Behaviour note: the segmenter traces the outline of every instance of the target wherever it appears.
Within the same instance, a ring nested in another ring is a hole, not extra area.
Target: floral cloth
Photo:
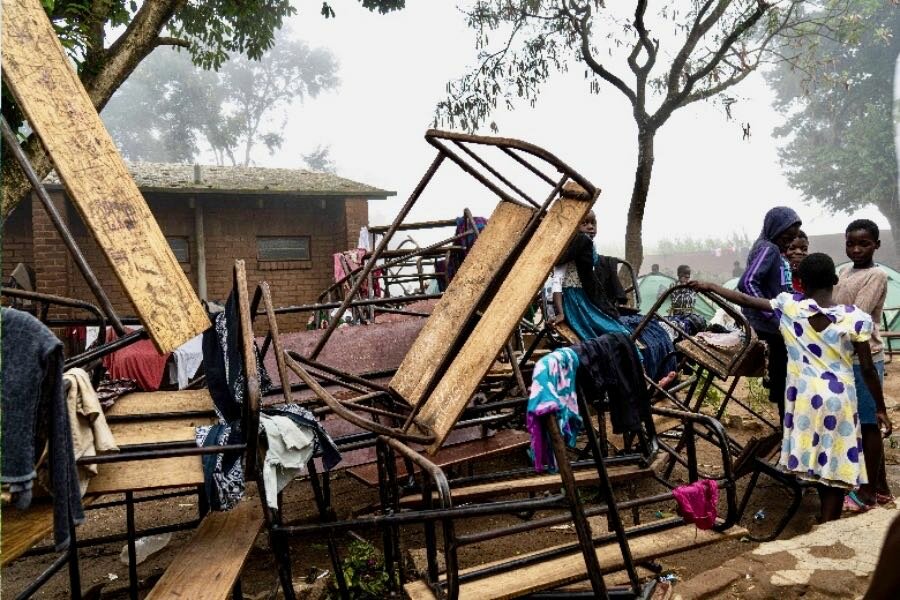
[[[527,409],[526,424],[531,437],[531,448],[536,472],[555,471],[556,465],[549,434],[542,426],[541,417],[554,412],[564,440],[569,447],[574,447],[579,432],[582,426],[582,420],[578,412],[576,385],[576,373],[580,362],[575,351],[570,348],[561,348],[543,357],[535,364]]]
[[[836,487],[851,488],[867,482],[857,408],[857,398],[852,367],[853,343],[870,340],[873,324],[869,315],[851,305],[841,305],[825,308],[799,294],[781,293],[770,302],[780,324],[779,328],[787,347],[788,361],[783,441],[779,464],[785,470],[801,478]],[[821,332],[815,330],[807,319],[817,314],[827,315],[831,323]]]

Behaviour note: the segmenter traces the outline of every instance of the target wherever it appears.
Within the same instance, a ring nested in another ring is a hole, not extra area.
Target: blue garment
[[[762,231],[750,251],[747,261],[747,268],[738,283],[737,289],[744,293],[758,298],[773,299],[780,293],[792,290],[792,277],[789,265],[774,242],[783,233],[792,226],[801,224],[801,219],[793,209],[786,207],[775,207],[767,212]],[[743,312],[756,332],[778,333],[778,321],[773,312],[744,308]]]
[[[640,353],[646,374],[654,381],[658,381],[667,374],[676,369],[677,364],[672,340],[655,318],[646,324],[639,338],[644,347]],[[633,332],[644,318],[642,314],[622,316],[619,320]]]
[[[561,348],[539,359],[534,367],[527,409],[526,426],[531,435],[531,449],[535,472],[556,471],[556,465],[549,434],[542,426],[541,416],[554,413],[564,441],[570,447],[574,447],[583,423],[578,411],[576,384],[576,373],[580,363],[577,353],[571,348]]]
[[[613,317],[609,316],[591,303],[582,287],[563,287],[562,296],[563,309],[566,321],[582,341],[588,340],[609,333],[622,333],[630,336],[630,331]]]
[[[859,364],[854,364],[853,368],[855,383],[857,394],[857,409],[860,424],[865,425],[877,425],[876,410],[876,402],[863,377],[862,371]],[[884,377],[884,360],[874,361],[874,365],[878,374],[879,380],[883,385]]]

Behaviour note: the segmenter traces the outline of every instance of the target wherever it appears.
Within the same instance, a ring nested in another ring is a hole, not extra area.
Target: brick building
[[[333,253],[356,246],[360,228],[368,224],[368,199],[384,199],[396,194],[330,174],[303,170],[140,163],[131,163],[129,169],[188,278],[202,299],[223,300],[231,287],[231,269],[235,258],[246,259],[249,284],[264,280],[270,283],[275,306],[311,302],[333,281]],[[2,235],[2,275],[5,282],[19,261],[34,268],[37,291],[94,301],[91,291],[75,266],[36,195],[30,204],[20,205],[4,223]],[[46,181],[46,187],[120,316],[134,315],[134,311],[106,261],[53,174]],[[279,324],[288,331],[302,326],[300,317],[279,319]]]

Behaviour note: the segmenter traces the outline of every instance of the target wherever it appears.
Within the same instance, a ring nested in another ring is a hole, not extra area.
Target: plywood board
[[[206,412],[213,413],[213,403],[208,389],[200,390],[161,391],[151,392],[138,392],[127,394],[119,398],[112,407],[105,412],[106,417],[113,416],[150,415],[165,413],[190,412]]]
[[[502,349],[527,308],[543,285],[552,267],[565,250],[591,205],[589,201],[560,198],[552,206],[505,278],[500,288],[450,367],[424,405],[416,419],[416,423],[425,425],[436,437],[436,441],[428,450],[431,455],[435,453],[464,410],[469,400],[491,365]]]
[[[468,600],[496,600],[519,597],[586,579],[586,570],[583,555],[578,551],[572,553],[488,577],[467,581],[460,586],[459,597]],[[746,535],[746,530],[741,527],[733,527],[724,533],[699,530],[691,524],[653,534],[634,537],[628,542],[635,563],[644,562]],[[618,544],[612,543],[596,548],[596,554],[602,570],[607,574],[625,567]],[[403,587],[412,600],[434,599],[433,593],[424,581],[416,581]],[[461,575],[505,562],[498,561],[459,571]],[[519,555],[517,559],[529,555]]]
[[[418,405],[435,372],[461,334],[463,327],[477,308],[480,299],[492,282],[535,212],[531,209],[508,202],[500,202],[489,219],[487,224],[433,311],[391,381],[390,386],[413,406]]]
[[[144,600],[178,599],[205,600],[227,600],[260,531],[263,520],[263,514],[259,499],[255,497],[244,500],[230,511],[210,513],[206,516],[190,541],[183,547]]]
[[[181,457],[130,461],[98,465],[98,474],[91,479],[88,490],[88,494],[112,493],[143,490],[198,486],[204,483],[202,459],[200,455]]]
[[[209,327],[209,321],[197,297],[124,163],[68,59],[39,0],[2,0],[3,77],[50,156],[69,196],[106,257],[154,344],[161,353],[170,352]]]

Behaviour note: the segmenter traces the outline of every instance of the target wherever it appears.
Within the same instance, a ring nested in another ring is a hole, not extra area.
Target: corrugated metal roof
[[[188,193],[197,194],[219,192],[306,196],[355,196],[373,199],[383,199],[397,194],[393,191],[385,190],[327,173],[298,169],[231,166],[215,166],[203,165],[199,167],[199,183],[195,182],[195,165],[139,162],[126,163],[133,178],[141,191],[163,191],[173,193]],[[62,183],[52,171],[43,182],[50,187],[58,187]]]

